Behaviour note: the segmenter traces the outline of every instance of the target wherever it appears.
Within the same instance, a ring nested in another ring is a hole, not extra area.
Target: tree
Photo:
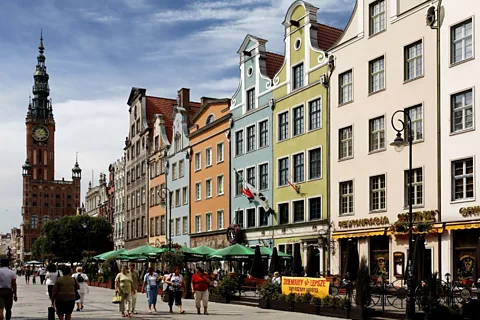
[[[93,217],[81,215],[75,216],[67,216],[55,221],[49,221],[43,226],[40,239],[43,238],[38,245],[39,251],[44,255],[51,255],[64,262],[79,262],[82,258],[83,253],[88,252],[91,256],[97,253],[101,253],[113,250],[112,234],[113,230],[109,222],[103,218]]]

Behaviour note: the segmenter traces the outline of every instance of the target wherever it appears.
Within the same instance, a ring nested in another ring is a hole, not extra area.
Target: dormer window
[[[179,134],[178,133],[175,137],[175,152],[179,152],[181,149],[181,135]]]
[[[247,111],[253,110],[255,107],[255,88],[254,88],[247,91]]]
[[[215,118],[213,114],[211,114],[207,117],[206,121],[206,125],[210,124],[211,123],[215,120]]]

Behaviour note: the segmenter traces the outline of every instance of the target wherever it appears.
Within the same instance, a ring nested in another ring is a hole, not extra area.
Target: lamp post
[[[401,152],[406,144],[404,139],[402,136],[402,131],[407,131],[407,141],[409,148],[409,158],[408,181],[408,201],[409,233],[409,247],[407,269],[407,287],[406,310],[406,319],[410,320],[414,319],[415,313],[415,306],[413,282],[413,264],[412,260],[413,254],[413,216],[412,207],[413,203],[412,176],[413,171],[412,166],[413,136],[411,119],[407,111],[402,110],[398,110],[392,115],[391,122],[393,129],[397,132],[396,137],[390,145],[394,147],[397,152]],[[404,120],[398,119],[400,126],[398,129],[395,125],[395,116],[399,113],[404,114]]]

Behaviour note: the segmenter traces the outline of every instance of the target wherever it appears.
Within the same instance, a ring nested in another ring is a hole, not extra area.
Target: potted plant
[[[286,303],[287,299],[287,295],[283,294],[279,294],[279,295],[273,297],[270,303],[271,303],[271,309],[282,311],[291,311],[290,304],[291,303]]]
[[[405,233],[407,232],[409,228],[409,224],[407,220],[403,217],[399,217],[399,220],[392,224],[389,229],[393,233]]]
[[[214,287],[216,288],[211,289],[209,296],[209,301],[212,302],[220,302],[220,298],[221,296],[219,292],[218,287]]]
[[[220,281],[219,287],[218,285],[218,290],[221,296],[221,302],[228,303],[230,303],[231,298],[233,297],[238,290],[238,284],[236,280],[232,278],[226,277]]]
[[[318,297],[313,296],[311,300],[310,299],[310,304],[314,306],[315,306],[315,313],[316,315],[320,315],[320,308],[322,301],[322,299]]]
[[[365,256],[362,256],[359,268],[355,285],[356,289],[356,304],[360,309],[361,315],[360,319],[371,319],[373,313],[373,309],[369,308],[371,301],[371,295],[370,278],[367,264],[367,260]],[[353,309],[352,312],[356,312]]]
[[[278,284],[274,283],[270,280],[269,280],[262,285],[259,292],[260,296],[259,303],[259,307],[265,309],[269,309],[270,307],[270,302],[273,298],[279,294],[281,294],[281,288]]]
[[[316,305],[312,304],[311,305],[312,295],[309,293],[305,293],[307,294],[297,295],[296,296],[294,300],[295,304],[294,305],[294,311],[309,314],[316,314]]]

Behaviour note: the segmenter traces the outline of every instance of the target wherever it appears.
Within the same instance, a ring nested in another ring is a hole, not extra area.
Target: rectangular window
[[[248,209],[247,210],[247,227],[250,228],[254,228],[256,225],[256,220],[255,222],[256,216],[255,208],[250,208]]]
[[[217,177],[217,196],[219,195],[223,195],[224,193],[224,176],[222,175],[218,176]]]
[[[256,186],[255,167],[251,167],[246,170],[247,174],[247,182],[254,187]]]
[[[371,152],[385,149],[385,137],[384,116],[369,120],[370,138],[369,151]]]
[[[376,59],[369,62],[370,77],[369,86],[369,93],[374,93],[381,90],[385,89],[385,60],[383,56],[381,57]]]
[[[340,104],[344,104],[353,101],[353,74],[352,70],[349,70],[339,75],[339,102]]]
[[[352,126],[348,126],[350,127],[343,128],[339,130],[339,159],[345,159],[353,157],[353,130]]]
[[[412,107],[408,108],[405,110],[408,114],[412,123],[412,129],[413,141],[418,141],[423,140],[423,118],[422,105]]]
[[[177,178],[177,163],[173,163],[172,166],[172,180],[176,180]]]
[[[293,179],[295,183],[304,181],[304,155],[305,154],[301,153],[299,154],[293,155],[293,165],[294,175]]]
[[[236,222],[239,226],[239,227],[243,229],[244,227],[244,214],[243,210],[237,210],[236,213],[236,217],[235,215]]]
[[[280,186],[285,186],[289,183],[287,181],[289,177],[289,165],[288,163],[289,159],[287,156],[286,158],[278,159],[278,175],[279,179],[278,184]]]
[[[256,137],[255,132],[256,134],[256,129],[255,125],[253,125],[248,127],[247,128],[247,152],[249,152],[255,150],[255,145]]]
[[[195,232],[198,233],[202,231],[201,228],[201,217],[202,216],[199,215],[195,216]]]
[[[300,106],[293,109],[293,136],[296,136],[304,133],[304,106]]]
[[[265,147],[268,146],[269,142],[268,141],[268,120],[264,120],[264,121],[259,122],[259,148]]]
[[[196,201],[200,201],[201,199],[201,182],[197,182],[195,185],[195,199]]]
[[[317,179],[321,178],[322,174],[321,153],[321,149],[320,147],[308,151],[309,159],[309,179]]]
[[[293,204],[293,208],[294,222],[302,222],[305,220],[304,205],[304,201],[302,200],[298,201],[294,201]]]
[[[140,141],[137,141],[136,144],[136,155],[139,155],[140,153]]]
[[[166,220],[165,215],[162,215],[161,218],[161,235],[165,235],[166,233]]]
[[[322,218],[322,210],[321,197],[314,197],[316,198],[311,198],[308,200],[309,204],[309,217],[310,221],[323,219]]]
[[[373,35],[385,30],[385,18],[386,14],[385,9],[386,9],[385,0],[380,0],[374,2],[370,4],[370,35]]]
[[[212,166],[212,148],[207,148],[205,151],[206,163],[206,167]]]
[[[140,119],[137,119],[136,122],[136,132],[139,133],[140,131]]]
[[[412,169],[412,196],[413,202],[412,200],[412,205],[423,205],[423,197],[424,199],[423,190],[423,168]],[[404,205],[407,206],[409,205],[409,187],[410,183],[409,176],[409,171],[405,169],[404,178],[405,185],[404,192],[405,197],[404,201]]]
[[[152,188],[150,190],[150,207],[154,206],[156,204],[155,201],[155,190],[156,189]]]
[[[220,230],[224,228],[224,212],[223,210],[219,210],[218,212],[217,210],[217,230]]]
[[[136,219],[135,228],[135,236],[138,238],[141,234],[140,223],[140,219],[138,218]]]
[[[264,209],[264,208],[260,206],[258,207],[259,213],[259,223],[261,227],[264,226],[268,226],[268,215]]]
[[[184,205],[188,204],[188,191],[187,187],[183,187],[182,191],[183,195],[182,193],[183,199],[183,203]]]
[[[457,200],[474,199],[474,169],[473,158],[468,158],[463,160],[453,161],[452,164],[452,200]]]
[[[456,25],[451,28],[451,63],[457,63],[467,59],[472,58],[473,54],[473,39],[472,35],[473,31],[472,18],[465,21]]]
[[[212,215],[211,213],[207,213],[206,216],[206,231],[211,231],[212,229]]]
[[[37,229],[38,227],[38,217],[36,215],[32,215],[31,218],[31,228],[33,229]]]
[[[267,190],[269,186],[268,183],[268,163],[264,163],[259,165],[259,189],[262,190]]]
[[[422,76],[423,72],[423,44],[421,40],[410,45],[405,47],[404,51],[405,57],[405,78],[404,76],[405,81],[410,80]]]
[[[303,87],[304,82],[304,78],[303,63],[302,63],[294,67],[293,68],[293,90]]]
[[[182,190],[179,189],[175,190],[175,203],[176,207],[180,207],[181,205],[181,191]]]
[[[244,153],[243,140],[243,130],[240,130],[235,133],[235,155],[238,156],[243,154]]]
[[[133,138],[135,135],[135,121],[131,126],[131,137]]]
[[[169,192],[168,201],[169,199],[169,206],[172,206],[173,208],[174,200],[174,192],[172,191],[173,192]]]
[[[150,165],[149,163],[150,179],[153,179],[155,176],[154,163],[151,163]]]
[[[155,136],[154,141],[154,149],[156,153],[159,149],[159,136]]]
[[[235,186],[235,195],[238,196],[242,195],[243,183],[243,170],[239,170],[238,172],[237,170],[235,177],[236,181]]]
[[[160,221],[159,217],[155,217],[155,235],[158,236],[160,235]]]
[[[253,110],[255,107],[255,90],[254,88],[247,91],[247,111]]]
[[[182,218],[183,228],[183,234],[185,235],[189,234],[188,217],[184,217]]]
[[[451,96],[451,131],[456,132],[473,128],[473,108],[472,89],[470,89]]]
[[[377,175],[379,176],[370,177],[370,211],[381,210],[386,210],[386,182],[385,175]]]
[[[340,183],[340,215],[352,214],[354,211],[354,200],[353,181],[346,181]]]
[[[150,236],[152,236],[156,233],[154,233],[155,222],[154,218],[150,218]]]
[[[195,171],[201,170],[201,152],[196,152],[194,158],[195,156]]]
[[[288,120],[289,115],[288,111],[287,111],[278,115],[278,141],[282,141],[288,139],[289,137],[289,118]]]
[[[184,177],[184,160],[180,160],[178,164],[179,175],[179,179],[180,178]]]
[[[280,218],[279,220],[279,224],[288,224],[289,222],[289,203],[283,203],[278,205]]]
[[[157,176],[161,174],[161,161],[156,161],[155,164],[155,175]]]
[[[224,160],[224,142],[217,144],[217,153],[216,155],[217,163],[225,161]]]
[[[127,222],[126,231],[126,239],[129,239],[130,237],[130,222]]]
[[[207,199],[212,197],[212,181],[211,179],[207,179],[206,182],[206,197]]]

